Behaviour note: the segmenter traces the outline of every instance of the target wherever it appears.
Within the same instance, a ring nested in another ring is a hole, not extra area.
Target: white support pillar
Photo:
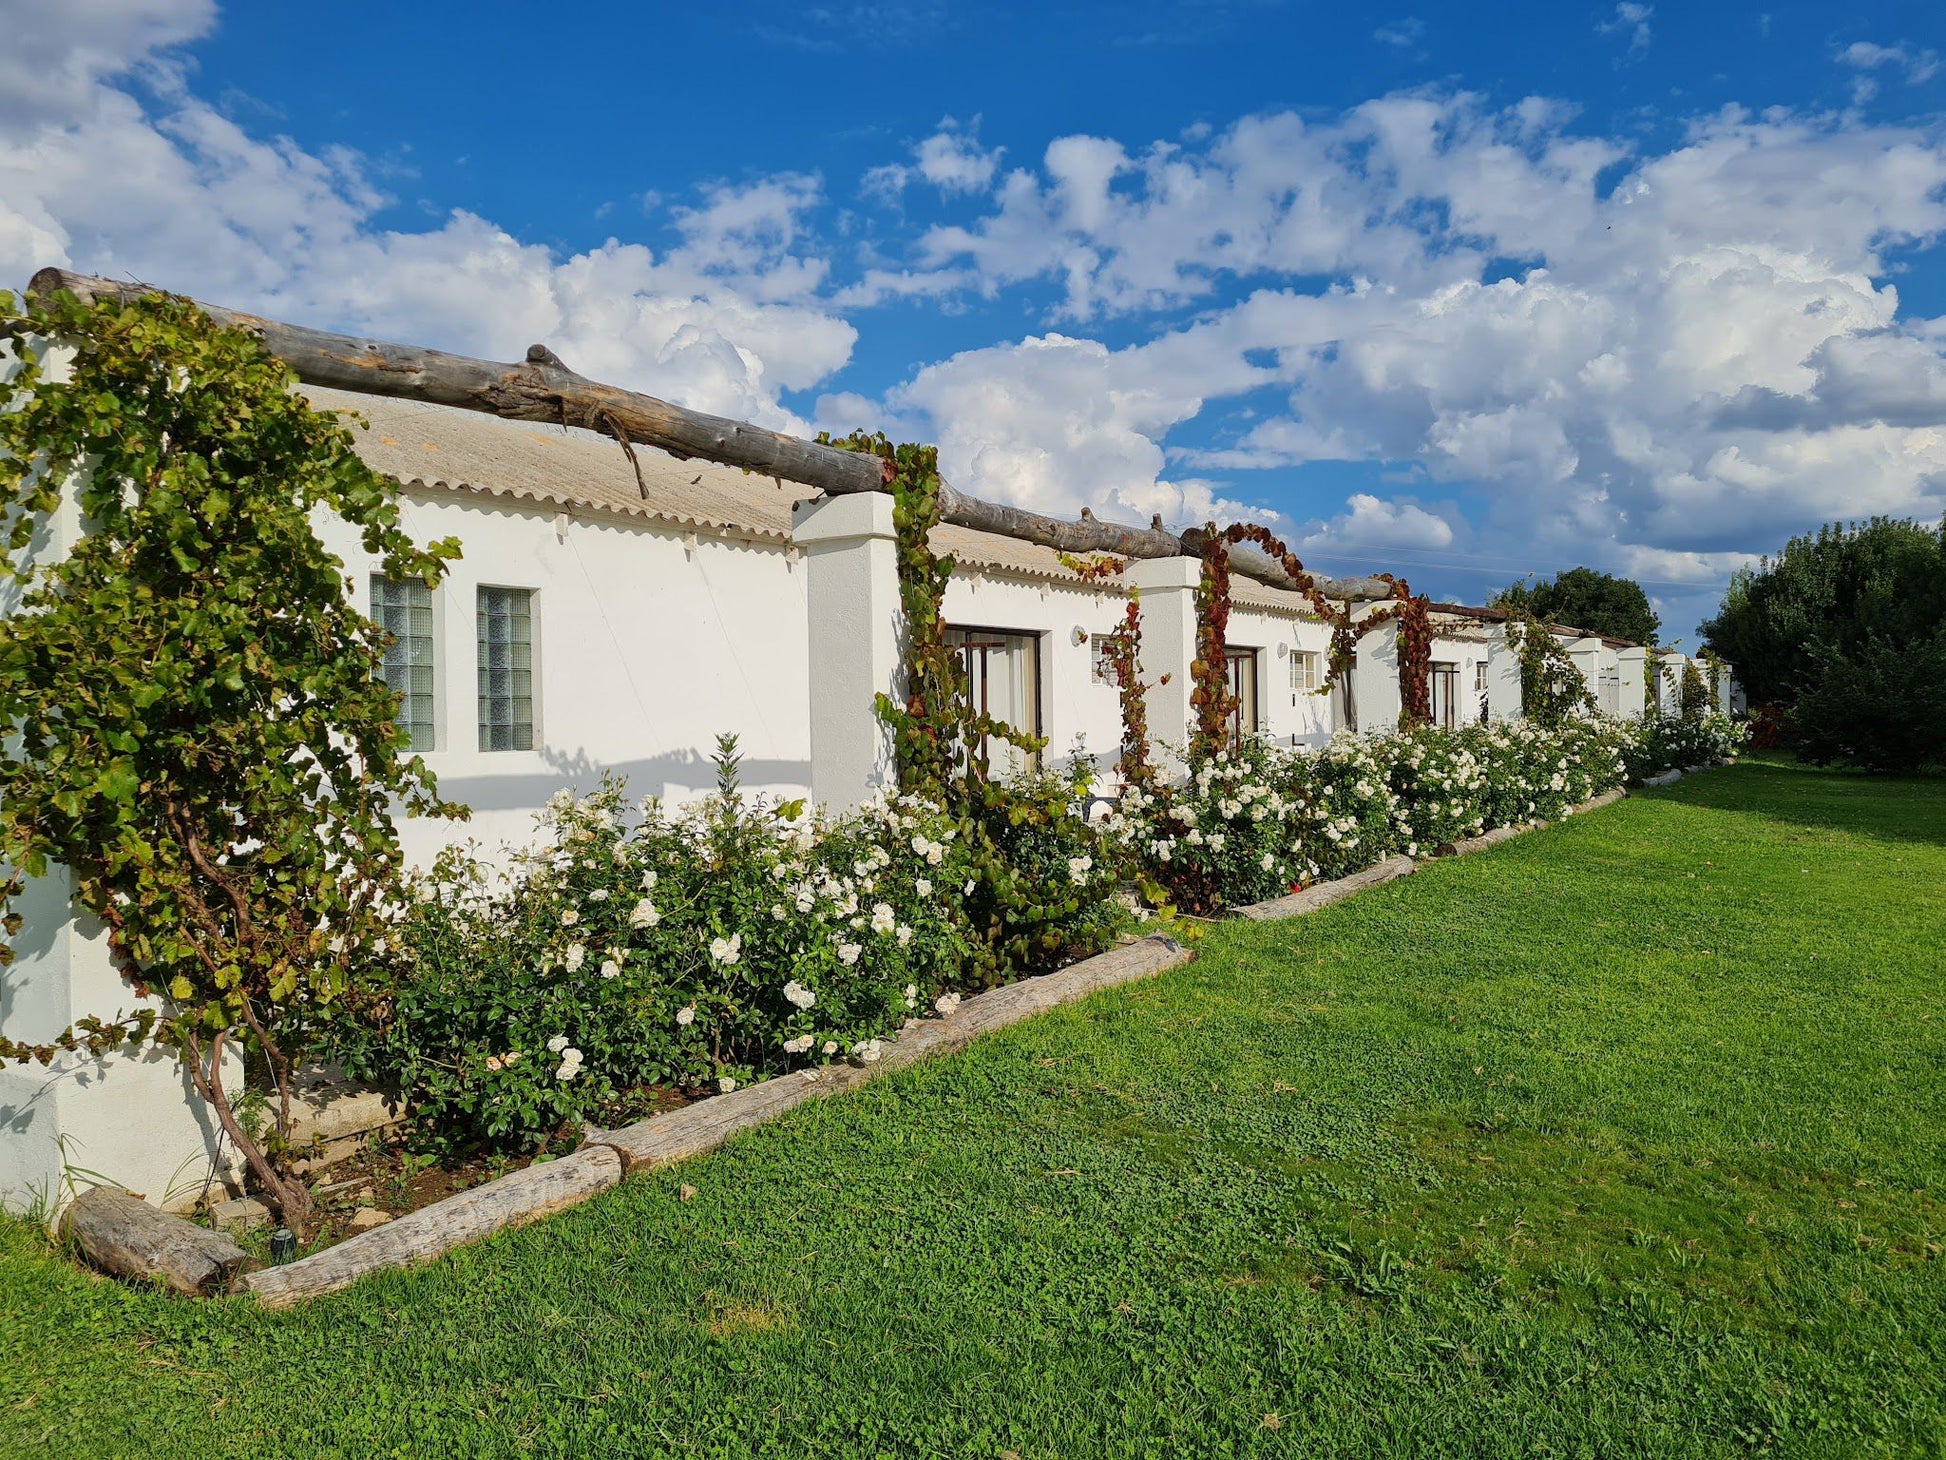
[[[1181,557],[1130,560],[1124,580],[1140,593],[1142,639],[1139,671],[1142,682],[1148,686],[1145,697],[1152,756],[1165,778],[1181,774],[1192,725],[1190,696],[1194,686],[1189,668],[1196,657],[1197,625],[1195,598],[1203,567],[1199,558]]]
[[[1493,723],[1522,719],[1524,714],[1519,654],[1509,640],[1508,630],[1504,624],[1496,624],[1487,629],[1488,695],[1488,717]]]
[[[1398,728],[1402,706],[1399,678],[1397,621],[1388,618],[1380,627],[1361,634],[1352,673],[1359,733],[1364,734],[1383,734]]]
[[[872,492],[799,503],[793,513],[793,536],[805,553],[810,681],[811,790],[816,804],[837,812],[863,803],[896,781],[891,733],[876,714],[876,695],[902,693],[901,649],[904,627],[899,592],[893,501],[889,494]]]
[[[1601,639],[1594,637],[1585,637],[1569,642],[1566,646],[1566,651],[1583,681],[1583,686],[1592,702],[1600,704],[1600,672],[1602,655],[1605,647]]]
[[[1640,719],[1645,714],[1646,667],[1649,651],[1639,647],[1617,650],[1619,689],[1619,714],[1626,719]]]
[[[1687,662],[1686,657],[1675,651],[1659,651],[1651,661],[1651,667],[1657,674],[1655,693],[1656,708],[1662,713],[1673,714],[1679,710],[1682,669]]]

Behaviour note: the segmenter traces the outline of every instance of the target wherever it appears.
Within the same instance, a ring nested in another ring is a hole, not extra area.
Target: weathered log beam
[[[798,483],[835,496],[886,489],[885,466],[874,456],[830,447],[745,422],[719,417],[581,377],[543,345],[533,345],[522,362],[497,362],[302,327],[199,301],[197,306],[219,324],[252,333],[305,384],[428,402],[523,421],[573,425],[682,457],[702,459]],[[942,517],[955,525],[1006,535],[1071,553],[1111,553],[1138,559],[1196,554],[1196,549],[1158,524],[1145,530],[1088,517],[1073,523],[965,495],[946,484],[941,493]],[[147,285],[113,281],[49,266],[33,275],[28,292],[41,297],[65,290],[87,303],[106,298],[125,300],[163,292]],[[1391,595],[1376,579],[1320,580],[1317,585],[1330,596],[1372,599]],[[1283,570],[1265,558],[1240,554],[1234,570],[1280,587],[1294,586]]]
[[[247,1274],[240,1286],[267,1307],[279,1308],[341,1289],[373,1272],[422,1264],[503,1229],[527,1224],[571,1207],[619,1183],[623,1173],[623,1161],[613,1150],[597,1145],[556,1161],[533,1165],[442,1200],[294,1262]]]
[[[158,1281],[177,1292],[197,1296],[224,1291],[247,1254],[228,1237],[173,1216],[124,1191],[109,1187],[97,1187],[78,1196],[63,1215],[60,1231],[99,1269],[129,1278]]]

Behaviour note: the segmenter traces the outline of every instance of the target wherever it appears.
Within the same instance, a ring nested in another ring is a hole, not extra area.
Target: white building
[[[447,797],[472,807],[471,822],[410,821],[401,830],[408,853],[423,862],[453,839],[474,839],[486,852],[528,838],[535,814],[562,785],[591,790],[607,772],[626,776],[631,792],[682,801],[714,785],[709,757],[719,731],[737,734],[750,791],[851,805],[890,780],[889,742],[872,709],[874,694],[895,689],[898,667],[898,594],[890,498],[877,494],[805,501],[807,489],[637,447],[643,482],[612,440],[581,430],[517,423],[465,411],[318,389],[307,392],[319,407],[365,415],[360,454],[404,485],[404,525],[419,542],[456,536],[464,554],[436,589],[386,581],[342,522],[320,521],[319,532],[346,564],[351,598],[398,637],[386,669],[405,722]],[[1189,738],[1198,559],[1132,561],[1122,578],[1090,582],[1038,544],[943,525],[933,546],[957,561],[943,607],[980,709],[1047,738],[1046,761],[1058,767],[1081,749],[1108,768],[1120,742],[1119,693],[1102,648],[1139,588],[1150,726],[1164,764]],[[170,1056],[152,1055],[0,1069],[0,1198],[16,1206],[60,1198],[65,1178],[116,1181],[159,1201],[193,1199],[217,1156],[212,1122]],[[1319,745],[1339,729],[1392,729],[1400,710],[1395,623],[1365,634],[1350,682],[1323,695],[1330,632],[1302,596],[1237,576],[1227,639],[1238,728],[1287,745]],[[27,924],[0,1000],[0,1031],[20,1040],[45,1040],[81,1016],[132,1005],[93,920],[65,916],[66,880],[58,871],[30,888],[21,906]],[[1519,671],[1492,613],[1441,605],[1430,686],[1436,724],[1519,714]],[[1568,646],[1604,709],[1640,714],[1639,650],[1579,636]],[[51,527],[50,551],[79,531],[71,512]]]

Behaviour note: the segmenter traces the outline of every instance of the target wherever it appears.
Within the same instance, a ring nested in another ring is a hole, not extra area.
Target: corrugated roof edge
[[[738,523],[657,511],[648,507],[634,508],[618,504],[597,502],[583,496],[537,492],[531,489],[489,486],[468,482],[452,482],[415,476],[401,481],[402,486],[427,492],[460,493],[517,501],[569,510],[575,513],[626,518],[765,545],[786,548],[796,546],[790,534]]]

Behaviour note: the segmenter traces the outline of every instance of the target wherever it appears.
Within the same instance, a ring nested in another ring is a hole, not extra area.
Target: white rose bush
[[[1390,855],[1428,856],[1493,828],[1555,819],[1602,792],[1678,764],[1693,764],[1734,753],[1745,732],[1729,719],[1628,721],[1572,714],[1553,726],[1524,721],[1357,736],[1341,734],[1319,749],[1281,749],[1257,739],[1193,760],[1177,784],[1127,790],[1104,825],[1146,877],[1183,910],[1200,915],[1267,899],[1357,871]]]
[[[400,1091],[425,1142],[438,1150],[532,1149],[586,1119],[618,1120],[644,1113],[672,1091],[699,1090],[824,1059],[812,1051],[829,1042],[846,1051],[897,1028],[913,1009],[960,985],[974,965],[957,899],[915,890],[921,880],[955,890],[967,880],[951,825],[919,803],[891,802],[827,824],[718,798],[674,814],[653,803],[631,817],[618,783],[584,797],[558,796],[542,818],[547,840],[499,877],[471,858],[452,852],[418,883],[395,940],[399,951],[380,1014],[344,1026],[337,1051],[352,1072]]]
[[[630,804],[616,781],[584,797],[561,792],[541,817],[542,841],[498,873],[456,850],[415,883],[372,986],[334,1027],[330,1048],[353,1074],[399,1092],[423,1144],[440,1152],[530,1152],[577,1139],[581,1121],[616,1124],[678,1099],[830,1061],[875,1062],[885,1039],[910,1018],[950,1017],[964,995],[1105,948],[1154,907],[1205,915],[1346,875],[1396,853],[1423,857],[1491,828],[1551,819],[1623,781],[1735,752],[1744,731],[1723,717],[1621,721],[1576,714],[1551,727],[1523,722],[1336,738],[1318,750],[1275,749],[1256,739],[1193,762],[1179,783],[1127,788],[1092,825],[1079,811],[1094,795],[1086,770],[1022,778],[981,838],[940,806],[906,795],[831,820],[745,798],[736,787],[734,745],[726,745],[717,795],[682,809]]]
[[[629,804],[619,781],[586,796],[559,793],[540,818],[541,841],[499,873],[455,850],[414,885],[375,997],[334,1030],[334,1052],[352,1074],[400,1093],[420,1144],[445,1155],[482,1150],[522,1153],[578,1140],[580,1122],[621,1123],[675,1099],[834,1060],[876,1061],[885,1037],[910,1018],[947,1016],[965,993],[1105,945],[1132,919],[1113,895],[1123,879],[1117,848],[1075,816],[1011,831],[1022,873],[1059,886],[1048,916],[1023,928],[1018,910],[1002,920],[990,881],[975,869],[963,828],[936,806],[904,796],[830,820],[744,798],[736,788],[733,748],[717,795],[682,809]],[[978,945],[985,929],[1002,926],[1024,954],[1008,963]]]

